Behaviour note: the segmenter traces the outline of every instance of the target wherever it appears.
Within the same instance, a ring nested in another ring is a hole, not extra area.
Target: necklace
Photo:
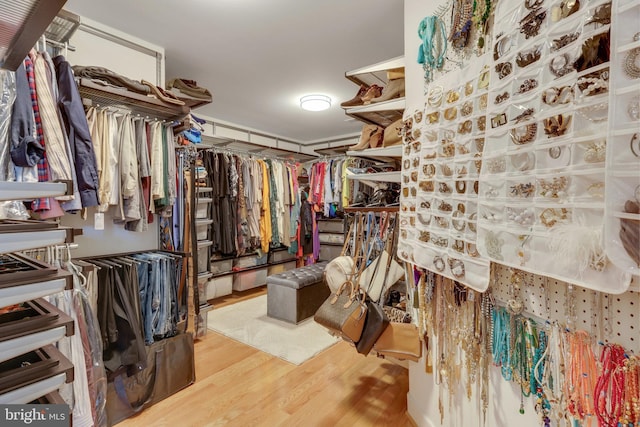
[[[418,29],[418,36],[422,42],[419,48],[417,62],[423,65],[423,69],[425,73],[425,82],[431,82],[433,78],[433,71],[442,69],[447,49],[447,41],[444,22],[437,16],[426,16],[420,23]]]
[[[625,358],[625,351],[620,345],[614,344],[606,344],[603,349],[600,356],[600,360],[602,372],[597,381],[595,386],[594,393],[596,399],[595,406],[595,414],[598,420],[599,426],[610,427],[617,427],[623,409],[622,400],[624,381],[624,373],[622,369]]]
[[[474,3],[472,3],[468,0],[456,0],[452,9],[452,21],[449,39],[454,49],[460,50],[465,48],[468,43],[472,25],[472,19],[474,12]]]
[[[571,417],[584,425],[593,425],[593,418],[595,415],[593,392],[595,388],[597,377],[596,359],[591,346],[591,338],[586,331],[576,331],[568,335],[568,352],[565,382],[565,394],[567,397],[567,409]]]

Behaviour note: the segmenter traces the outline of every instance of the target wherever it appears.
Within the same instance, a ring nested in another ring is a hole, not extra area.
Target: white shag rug
[[[294,364],[299,365],[336,343],[340,339],[330,335],[325,328],[316,323],[312,316],[296,325],[275,319],[267,317],[267,295],[257,297],[217,309],[214,307],[208,314],[208,329],[215,331],[233,339]]]

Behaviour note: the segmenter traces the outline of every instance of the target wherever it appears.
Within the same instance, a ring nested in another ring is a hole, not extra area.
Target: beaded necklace
[[[452,9],[452,16],[451,31],[449,37],[449,39],[454,49],[463,49],[467,46],[472,27],[472,19],[474,12],[474,3],[467,0],[456,0]]]
[[[539,329],[538,332],[538,346],[535,348],[533,361],[534,363],[530,381],[530,388],[536,396],[535,410],[539,415],[544,426],[545,427],[550,427],[551,420],[549,416],[551,407],[550,403],[546,395],[543,384],[543,373],[545,372],[548,349],[547,335],[543,329]]]
[[[492,357],[494,365],[501,367],[501,371],[503,378],[507,381],[511,381],[513,377],[513,372],[511,366],[511,330],[510,326],[511,320],[511,314],[503,307],[496,307],[492,314],[493,327],[492,350]]]
[[[518,315],[515,320],[515,342],[512,351],[512,356],[511,360],[514,380],[520,385],[521,391],[521,404],[519,412],[524,414],[524,397],[529,397],[533,391],[531,387],[531,379],[534,369],[534,353],[535,349],[538,345],[534,321]]]
[[[622,369],[624,373],[624,387],[622,399],[623,405],[623,412],[619,419],[619,423],[623,426],[627,427],[640,426],[640,390],[639,386],[640,382],[640,358],[637,356],[631,356],[624,361],[624,365]]]
[[[567,409],[572,417],[586,427],[594,425],[595,412],[593,395],[597,379],[597,374],[596,359],[591,346],[591,338],[586,331],[576,331],[572,333],[568,333],[568,352],[565,381],[565,394],[567,397]]]
[[[431,82],[433,78],[433,71],[442,69],[447,49],[447,42],[444,22],[439,17],[434,15],[425,17],[420,23],[418,27],[418,36],[422,42],[419,48],[417,62],[423,65],[423,69],[425,73],[425,78],[426,82]]]
[[[598,420],[599,426],[610,427],[614,427],[618,426],[618,421],[622,414],[623,407],[622,403],[624,382],[624,373],[622,369],[624,363],[626,359],[624,350],[620,345],[614,344],[606,344],[603,349],[600,356],[600,360],[602,371],[595,385],[594,393],[596,401],[595,409],[595,413]]]

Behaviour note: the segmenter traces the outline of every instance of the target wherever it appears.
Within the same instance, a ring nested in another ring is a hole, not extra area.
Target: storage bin
[[[221,297],[232,293],[233,285],[233,274],[225,275],[211,278],[208,282],[206,292],[206,299],[209,300]]]
[[[228,259],[211,259],[210,272],[217,275],[223,273],[231,272],[233,265],[233,257]]]
[[[196,330],[195,339],[203,338],[207,334],[207,328],[208,312],[213,308],[212,304],[200,305],[199,313],[196,317]]]
[[[322,261],[329,261],[341,255],[342,247],[338,246],[324,245],[320,247],[319,260]]]
[[[268,269],[268,276],[271,276],[277,274],[282,273],[286,271],[292,270],[296,268],[296,260],[295,260],[283,263],[269,266]]]
[[[196,219],[205,219],[209,218],[209,207],[213,200],[212,198],[199,198],[196,202]]]
[[[344,241],[344,237],[343,234],[327,233],[319,233],[319,241],[320,243],[337,244],[342,245]]]
[[[233,283],[233,291],[243,291],[265,285],[268,274],[268,267],[258,268],[245,271],[238,272],[234,274]]]
[[[286,249],[284,250],[274,250],[270,251],[270,262],[272,263],[284,261],[289,260],[295,260],[297,256],[290,254]]]
[[[198,252],[197,256],[198,268],[198,273],[204,273],[209,271],[209,268],[210,248],[213,242],[209,241],[198,241]]]
[[[206,220],[197,220],[196,223],[196,239],[199,241],[207,240],[209,237],[209,230],[210,226],[213,222],[213,221],[209,219],[204,219]]]
[[[233,263],[233,266],[241,269],[245,268],[249,268],[257,266],[266,264],[267,262],[268,254],[265,253],[264,255],[260,256],[257,254],[243,256],[235,259]]]
[[[212,276],[212,273],[204,273],[198,275],[197,279],[198,291],[198,295],[200,304],[206,303],[207,299],[207,290],[209,281]]]
[[[335,233],[344,234],[344,229],[343,220],[317,220],[318,228],[320,233],[326,232],[327,233]]]

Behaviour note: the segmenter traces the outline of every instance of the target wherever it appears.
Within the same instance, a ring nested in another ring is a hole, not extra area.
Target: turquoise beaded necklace
[[[418,27],[418,36],[422,42],[419,48],[417,62],[422,65],[425,73],[425,79],[428,83],[433,80],[433,71],[442,69],[447,49],[447,41],[444,22],[439,17],[434,15],[425,17],[420,23]],[[436,46],[435,40],[438,41],[439,46]]]

